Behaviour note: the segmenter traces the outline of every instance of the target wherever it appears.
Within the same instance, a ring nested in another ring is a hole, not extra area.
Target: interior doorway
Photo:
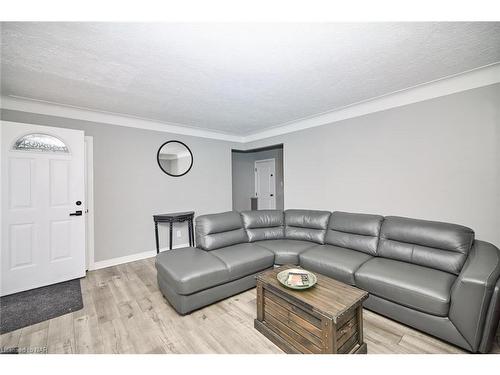
[[[255,184],[255,194],[257,209],[276,209],[276,180],[275,165],[276,159],[272,158],[273,159],[256,160],[254,170],[255,178],[254,176]]]
[[[284,181],[283,144],[279,144],[262,148],[247,150],[232,149],[232,194],[233,210],[239,211],[263,209],[284,209]]]

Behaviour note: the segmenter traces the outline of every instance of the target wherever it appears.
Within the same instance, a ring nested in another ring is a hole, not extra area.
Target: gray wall
[[[241,211],[250,210],[250,197],[253,197],[255,193],[255,177],[254,173],[255,161],[274,158],[276,171],[276,209],[283,209],[284,205],[284,193],[283,162],[283,149],[275,149],[248,153],[242,153],[232,152],[232,184],[233,210]]]
[[[254,161],[251,154],[237,153],[232,152],[232,209],[238,211],[250,210],[250,197],[254,196],[255,191],[254,184],[254,176],[253,169]]]
[[[129,255],[155,249],[153,220],[151,215],[158,213],[193,210],[197,215],[230,210],[232,205],[231,194],[231,143],[222,141],[89,122],[7,110],[1,110],[2,120],[69,128],[84,130],[86,135],[94,136],[94,195],[95,217],[95,262]],[[177,178],[168,176],[160,170],[156,160],[157,150],[166,140],[181,140],[189,146],[194,156],[194,165],[187,175]],[[182,229],[182,238],[177,238],[174,230],[174,245],[188,242],[186,227],[178,227]],[[166,247],[168,243],[168,230],[165,226],[160,229],[161,247]]]
[[[285,135],[247,144],[246,149],[284,143],[284,160],[285,208],[311,208],[397,215],[459,223],[474,228],[477,237],[500,245],[500,84],[489,86]],[[1,118],[5,120],[81,129],[94,137],[95,223],[96,260],[103,260],[154,249],[152,214],[193,209],[199,214],[222,211],[231,209],[231,147],[243,148],[227,142],[177,135],[4,110]],[[168,139],[177,139],[189,144],[194,154],[193,170],[184,177],[172,178],[160,171],[155,160],[157,148]],[[188,239],[183,238],[177,243],[185,243]],[[165,241],[167,232],[161,231]]]
[[[323,126],[247,144],[248,149],[284,142],[285,196],[285,208],[307,208],[408,216],[418,218],[453,222],[469,226],[476,231],[476,237],[500,245],[500,83],[485,87],[346,120]]]

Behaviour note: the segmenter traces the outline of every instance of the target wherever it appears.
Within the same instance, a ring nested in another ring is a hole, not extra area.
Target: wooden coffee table
[[[269,339],[286,353],[321,353],[330,354],[367,353],[367,347],[363,340],[363,318],[362,303],[368,296],[367,292],[325,276],[315,273],[318,279],[317,284],[308,290],[294,290],[287,288],[280,284],[276,277],[279,272],[291,268],[301,268],[294,266],[283,266],[262,273],[257,276],[257,318],[254,322],[254,327]]]

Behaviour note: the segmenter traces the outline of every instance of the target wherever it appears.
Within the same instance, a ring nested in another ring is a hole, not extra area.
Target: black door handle
[[[275,196],[273,195],[275,194],[270,194],[271,197]]]
[[[75,211],[74,213],[70,213],[69,216],[82,216],[82,211],[80,210]]]

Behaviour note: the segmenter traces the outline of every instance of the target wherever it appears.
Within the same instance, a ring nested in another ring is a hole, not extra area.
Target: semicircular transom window
[[[33,151],[52,152],[67,153],[69,152],[68,148],[63,141],[58,138],[51,135],[38,133],[31,134],[25,135],[17,140],[12,148],[15,150]]]

